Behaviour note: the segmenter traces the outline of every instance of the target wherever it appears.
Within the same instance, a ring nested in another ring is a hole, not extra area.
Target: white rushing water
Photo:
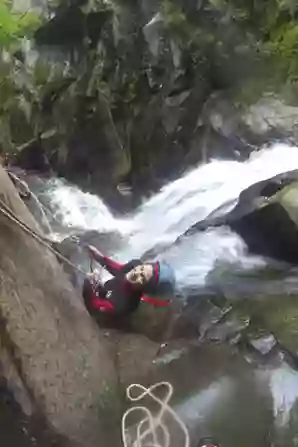
[[[236,201],[241,191],[254,183],[293,169],[298,169],[298,148],[279,143],[254,153],[244,162],[214,160],[191,170],[179,179],[165,186],[160,192],[144,202],[134,214],[121,219],[115,218],[99,197],[84,193],[77,188],[55,180],[50,189],[52,203],[59,212],[64,224],[70,227],[89,229],[96,229],[100,231],[118,231],[124,235],[127,241],[126,248],[114,255],[119,259],[125,260],[142,255],[145,251],[159,243],[169,243],[185,232],[194,223],[206,217],[212,212],[227,204],[227,208],[231,208]],[[167,259],[175,269],[179,286],[196,286],[204,284],[207,275],[217,262],[241,262],[244,268],[252,263],[265,263],[260,257],[247,256],[245,244],[239,237],[226,228],[217,228],[187,237],[180,244],[162,252],[161,257]]]

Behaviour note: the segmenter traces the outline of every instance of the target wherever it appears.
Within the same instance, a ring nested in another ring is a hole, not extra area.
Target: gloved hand
[[[87,245],[86,248],[90,256],[96,260],[98,257],[102,257],[103,255],[97,248],[91,245]]]

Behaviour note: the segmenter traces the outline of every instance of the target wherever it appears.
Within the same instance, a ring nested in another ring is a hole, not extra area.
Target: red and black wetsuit
[[[137,310],[141,300],[157,306],[167,306],[168,302],[152,298],[144,295],[142,289],[135,288],[126,278],[126,274],[135,267],[143,263],[139,260],[133,260],[125,264],[118,263],[106,256],[97,256],[96,261],[100,263],[108,272],[114,276],[103,285],[100,283],[93,286],[88,279],[84,281],[83,292],[83,296],[87,310],[91,313],[98,311],[118,315],[127,315]],[[158,262],[153,273],[158,277]]]

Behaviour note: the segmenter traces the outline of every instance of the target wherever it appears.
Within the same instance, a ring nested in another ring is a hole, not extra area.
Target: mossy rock
[[[285,295],[283,296],[273,296],[259,297],[251,306],[251,312],[256,319],[270,332],[274,335],[282,347],[283,347],[296,357],[298,354],[298,295]]]

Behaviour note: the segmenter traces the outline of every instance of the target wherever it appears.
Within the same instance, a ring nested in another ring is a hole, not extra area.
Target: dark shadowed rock
[[[251,251],[257,253],[280,259],[294,263],[298,263],[298,221],[296,217],[296,212],[298,193],[298,171],[291,171],[280,175],[273,178],[256,184],[247,189],[240,195],[238,203],[228,216],[226,221],[232,229],[236,231],[245,241]]]
[[[12,159],[12,163],[17,165],[24,169],[41,173],[51,173],[52,171],[49,161],[42,143],[42,139],[35,139],[25,144],[21,149]]]
[[[81,8],[86,1],[80,1],[67,6],[62,6],[56,11],[56,15],[35,32],[35,40],[38,46],[55,46],[67,48],[74,47],[77,45],[83,45],[83,40],[85,36],[90,39],[90,43],[92,48],[96,46],[103,26],[110,15],[110,11],[106,10],[84,14]]]

